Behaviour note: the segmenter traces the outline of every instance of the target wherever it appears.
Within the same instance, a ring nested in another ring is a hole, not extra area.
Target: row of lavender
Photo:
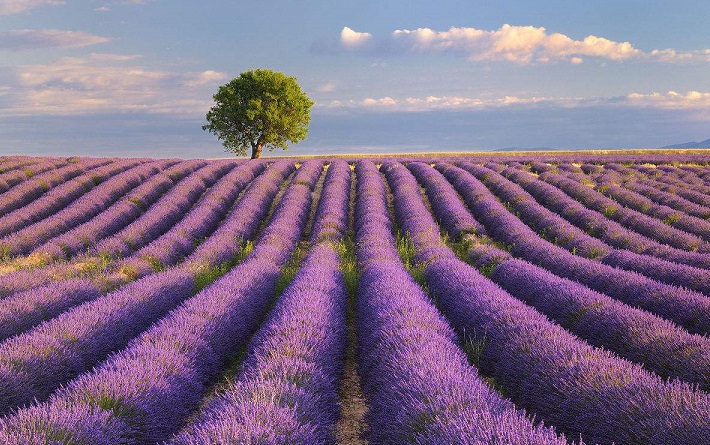
[[[45,381],[56,385],[73,378],[66,375],[55,377],[48,368],[62,369],[87,370],[110,352],[129,344],[122,354],[114,356],[92,372],[74,380],[52,396],[48,402],[18,412],[6,418],[4,432],[7,441],[14,443],[43,442],[60,430],[69,440],[93,443],[119,443],[125,440],[143,443],[178,425],[189,412],[183,406],[191,401],[193,410],[199,402],[199,395],[208,389],[206,379],[216,373],[228,355],[235,352],[233,341],[240,337],[243,343],[259,321],[258,311],[263,311],[273,290],[280,265],[289,257],[289,250],[284,243],[297,241],[308,214],[310,190],[323,169],[321,163],[306,164],[299,171],[275,212],[273,220],[261,236],[256,248],[245,261],[211,286],[196,294],[195,270],[229,254],[235,247],[224,243],[226,237],[234,243],[239,239],[252,239],[255,233],[242,233],[249,228],[256,230],[265,213],[256,210],[269,207],[285,176],[293,171],[293,163],[283,162],[269,168],[270,173],[257,179],[217,231],[200,246],[205,255],[198,255],[176,268],[147,277],[86,305],[82,305],[41,326],[39,330],[50,325],[59,331],[72,332],[83,329],[78,338],[67,339],[65,347],[77,347],[64,364],[47,359],[41,369]],[[86,330],[80,320],[90,314],[99,319]],[[176,401],[167,399],[166,385],[174,384]],[[196,371],[201,376],[186,388],[185,384]],[[140,409],[145,410],[145,419],[134,419]],[[119,394],[106,394],[109,384]],[[26,358],[24,365],[36,365],[31,357]],[[184,300],[183,304],[161,319],[168,311]],[[19,347],[27,342],[14,342],[19,336],[9,340]],[[151,323],[152,328],[136,338]],[[44,398],[53,391],[44,388]],[[178,369],[188,374],[175,376]],[[190,369],[183,369],[187,362],[192,363]],[[16,378],[26,374],[15,371]],[[165,400],[169,405],[155,406]],[[148,380],[155,386],[144,387]]]
[[[216,284],[208,288],[217,294],[211,297],[225,308],[221,311],[231,311],[236,318],[229,320],[221,319],[222,331],[232,329],[236,320],[241,320],[248,325],[254,326],[260,317],[240,311],[235,312],[233,305],[228,301],[224,301],[224,292],[232,293],[237,283],[246,284],[246,288],[241,293],[244,300],[242,310],[250,307],[254,298],[261,299],[262,313],[264,305],[268,300],[258,293],[254,294],[259,285],[273,288],[275,278],[278,273],[278,265],[287,259],[289,250],[283,242],[291,239],[292,244],[298,239],[293,237],[294,216],[301,215],[295,218],[296,226],[303,229],[309,206],[303,199],[310,198],[309,191],[304,192],[300,186],[305,185],[312,187],[322,168],[322,164],[318,162],[303,165],[294,179],[292,188],[296,190],[289,190],[276,211],[274,220],[262,235],[256,248],[243,264],[232,270],[229,275],[233,277],[231,287],[220,290]],[[325,309],[330,312],[331,319],[344,318],[343,304],[344,298],[340,298],[341,302],[333,305],[330,301],[333,295],[343,296],[344,290],[342,283],[342,278],[338,279],[337,265],[338,261],[333,257],[334,251],[327,244],[339,238],[347,225],[347,210],[349,190],[350,168],[346,163],[333,163],[330,167],[327,184],[321,195],[321,204],[318,215],[312,229],[312,240],[319,243],[327,243],[323,246],[314,248],[314,252],[306,261],[306,265],[299,273],[299,279],[294,280],[295,290],[284,295],[284,301],[290,301],[286,295],[298,294],[301,302],[307,304],[302,310],[304,318],[312,319],[314,306],[309,292],[303,293],[309,290],[323,293],[320,303],[325,304]],[[270,183],[266,181],[259,182],[260,176],[250,188],[250,194],[245,195],[234,210],[216,232],[201,245],[198,251],[202,250],[203,254],[199,259],[184,261],[182,268],[192,272],[203,267],[208,263],[213,265],[228,256],[234,249],[233,243],[240,239],[250,239],[253,235],[239,230],[239,226],[246,230],[246,227],[256,228],[255,222],[259,222],[266,215],[260,210],[269,207],[267,202],[274,198],[275,190],[270,193],[270,186],[266,188],[266,194],[269,199],[257,201],[253,198],[264,194],[265,188]],[[106,435],[94,436],[96,424],[96,419],[92,417],[77,427],[76,431],[68,431],[65,427],[58,426],[56,430],[50,425],[41,426],[38,431],[31,429],[13,432],[11,426],[5,430],[8,434],[5,438],[9,441],[46,441],[48,437],[54,437],[58,434],[71,441],[81,441],[83,437],[90,437],[91,443],[115,443],[124,439],[124,430],[115,430]],[[166,272],[159,274],[164,282],[157,286],[163,288],[156,293],[153,285],[147,282],[144,286],[146,292],[153,291],[153,295],[143,299],[143,307],[138,306],[132,307],[130,312],[139,319],[156,318],[155,310],[170,303],[164,300],[167,295],[173,293],[172,297],[189,291],[194,285],[189,283],[189,277],[184,274]],[[86,317],[89,313],[101,316],[101,307],[107,307],[105,313],[110,316],[115,315],[116,307],[110,308],[118,302],[118,306],[125,305],[128,299],[141,300],[134,297],[139,289],[128,289],[135,286],[130,285],[122,290],[124,294],[133,293],[122,298],[115,293],[109,298],[100,298],[102,304],[98,304],[91,307],[83,305],[71,312],[74,320],[73,324],[77,326],[82,315]],[[106,336],[111,336],[108,332],[93,332],[84,340],[74,337],[67,340],[67,345],[78,343],[75,350],[74,359],[93,360],[92,354],[97,351],[86,351],[86,347],[90,347],[103,344]],[[330,437],[332,428],[332,419],[337,417],[337,405],[333,407],[333,400],[337,400],[337,395],[334,387],[339,380],[337,374],[328,377],[333,390],[323,401],[330,400],[330,422],[326,422],[322,430],[314,436],[311,431],[311,426],[306,425],[302,430],[307,433],[307,437]],[[269,177],[278,179],[276,185],[284,179],[284,174],[293,170],[293,163],[283,162],[270,167],[269,172],[281,173]],[[198,301],[192,310],[197,312],[196,318],[205,318],[204,309],[205,304],[213,309],[216,304],[206,304],[210,301]],[[55,318],[48,324],[53,324],[61,331],[74,330],[71,321],[64,320],[60,322]],[[57,415],[56,421],[60,422],[68,416],[74,418],[76,413],[72,409],[65,407],[65,411]],[[117,319],[107,320],[103,319],[94,327],[122,325],[121,320]],[[324,382],[317,384],[312,384],[312,394],[310,398],[319,398]],[[144,438],[133,438],[139,443],[150,442],[155,434],[159,434],[154,428]],[[334,365],[336,372],[339,362],[338,353],[325,354]],[[51,381],[52,377],[46,371],[44,375],[35,375],[39,381],[45,384]],[[151,411],[147,415],[151,418],[151,422],[158,422],[157,428],[169,428],[169,426],[160,426],[156,416],[159,411]],[[48,367],[56,367],[60,370],[65,367],[61,363],[57,364],[50,359],[45,361],[44,365]],[[225,336],[223,332],[216,335],[210,335],[202,332],[203,338],[213,341],[217,338]],[[326,336],[331,336],[333,320],[330,325],[323,326],[321,330]],[[331,347],[332,341],[316,341],[317,345],[338,349],[337,344]],[[145,305],[148,301],[155,308],[146,315]],[[125,320],[124,324],[134,324],[134,319],[127,319],[127,312],[122,315]],[[233,352],[233,347],[228,340],[223,347]],[[26,357],[25,364],[28,364],[39,357]],[[291,383],[292,378],[286,377],[281,384],[287,384]],[[323,274],[324,266],[329,266],[331,272]],[[302,378],[302,371],[295,370],[295,376]],[[284,329],[280,323],[274,323],[275,329]],[[163,380],[158,379],[157,386],[163,389]],[[154,284],[158,277],[153,274],[150,281]],[[23,419],[18,425],[22,425],[21,429],[28,425]],[[155,394],[146,394],[146,399],[155,398]],[[103,398],[100,406],[105,408],[107,401]],[[161,338],[165,331],[154,335],[155,338]],[[302,409],[298,414],[298,419],[304,418]],[[178,417],[170,419],[173,423],[181,421]],[[17,415],[21,417],[28,411],[22,410]],[[312,349],[308,347],[303,352],[310,354]],[[246,334],[243,327],[240,332],[243,338]],[[156,368],[153,372],[158,373],[165,370]],[[183,338],[189,338],[189,334],[181,333]],[[282,303],[287,307],[296,303]],[[19,395],[21,388],[17,388],[15,395]],[[224,278],[219,283],[229,284]],[[181,385],[185,382],[181,380],[174,385]],[[67,375],[58,377],[67,381]],[[307,360],[303,366],[311,367]],[[141,329],[136,326],[132,326],[128,329]],[[308,412],[321,413],[320,409]],[[90,432],[80,430],[89,427]],[[245,276],[254,278],[244,281]],[[200,294],[188,301],[193,302]],[[180,393],[180,397],[184,400],[185,394]],[[340,350],[345,346],[341,340]],[[199,365],[198,369],[209,368]],[[262,263],[253,258],[261,258]],[[272,278],[264,281],[264,276]],[[306,333],[306,338],[311,338],[310,334]],[[290,333],[288,328],[283,335]],[[133,301],[128,305],[141,302]],[[134,381],[129,375],[128,381]],[[312,443],[309,439],[303,443]],[[339,325],[344,326],[344,319]],[[241,205],[242,212],[237,211]],[[120,346],[120,342],[112,346]],[[30,351],[37,349],[29,347]],[[62,348],[63,352],[68,352],[66,349]],[[268,369],[263,371],[268,375]],[[21,372],[16,377],[26,373]],[[23,386],[21,381],[17,386]],[[107,419],[107,425],[112,422]],[[230,224],[235,227],[228,228]],[[224,317],[214,316],[219,319]],[[93,341],[88,338],[93,336]],[[276,364],[272,366],[284,366]]]
[[[271,164],[168,161],[137,173],[145,178],[116,198],[107,187],[103,207],[82,219],[67,211],[71,224],[45,223],[49,234],[26,258],[42,258],[42,267],[1,274],[9,283],[21,277],[42,276],[40,287],[25,282],[0,301],[18,305],[3,320],[16,323],[0,345],[0,407],[9,414],[2,420],[2,439],[10,443],[47,443],[59,437],[66,443],[225,443],[229,438],[241,443],[332,443],[345,338],[345,291],[332,244],[342,238],[347,222],[350,169],[346,162],[331,161],[310,237],[311,252],[255,337],[249,341],[273,301],[279,266],[287,260],[306,225],[311,192],[321,174],[323,162],[303,163],[252,253],[220,280],[200,291],[199,276],[231,266],[245,240],[254,239],[282,182],[294,171],[293,161]],[[429,289],[446,321],[399,261],[387,207],[385,179],[374,164],[363,160],[356,165],[357,195],[354,222],[361,273],[358,303],[360,372],[368,400],[369,438],[376,443],[566,443],[551,429],[538,426],[490,388],[481,377],[495,381],[495,387],[530,414],[574,438],[603,443],[686,443],[692,437],[700,444],[710,435],[702,420],[708,415],[708,352],[707,335],[707,296],[673,286],[673,276],[695,277],[694,289],[703,292],[703,253],[673,247],[699,264],[660,260],[640,274],[609,268],[611,255],[630,254],[650,260],[650,251],[639,254],[608,244],[555,213],[511,181],[511,172],[525,173],[545,166],[510,162],[508,175],[503,164],[438,163],[435,169],[423,162],[385,163],[381,169],[394,195],[395,224],[412,235],[418,251],[417,262],[425,268]],[[458,260],[439,237],[440,226],[454,238],[475,233],[472,260],[510,295]],[[90,259],[99,251],[111,259],[103,281],[68,279],[61,273]],[[605,170],[593,164],[560,165],[553,174],[584,184],[583,170],[601,176]],[[214,397],[212,385],[242,347],[246,356],[237,374],[227,373],[229,384]],[[692,178],[671,170],[668,181],[704,182],[701,167],[686,172]],[[542,267],[512,258],[510,254],[534,261],[546,249],[557,255]],[[597,267],[597,288],[580,278],[587,267]],[[632,281],[617,295],[608,285],[619,279]],[[23,256],[7,248],[9,264],[16,267]],[[176,210],[164,204],[171,194],[183,204]],[[684,266],[660,278],[657,272],[672,265]],[[602,192],[612,179],[608,176],[597,180]],[[70,178],[47,188],[46,193],[70,182]],[[426,199],[422,202],[417,180],[425,187]],[[139,213],[125,202],[143,203]],[[622,302],[647,305],[641,311]],[[565,328],[549,323],[537,309]],[[588,346],[585,341],[627,359]],[[536,225],[546,220],[554,221],[543,229]],[[665,383],[658,376],[680,379]]]
[[[282,180],[294,170],[293,163],[283,162],[270,167],[267,172],[254,180],[247,194],[237,204],[215,232],[209,231],[213,200],[222,201],[220,194],[236,188],[233,176],[227,189],[213,188],[181,222],[151,244],[171,246],[176,241],[192,247],[193,252],[174,268],[151,274],[148,270],[144,277],[104,295],[95,283],[85,279],[78,282],[84,286],[77,288],[77,279],[57,282],[0,300],[6,310],[6,320],[21,320],[9,326],[16,328],[10,334],[19,333],[29,327],[28,320],[36,322],[45,318],[49,319],[37,328],[11,338],[0,345],[1,376],[6,395],[0,408],[1,412],[31,400],[46,397],[58,386],[102,360],[109,352],[119,349],[158,318],[195,293],[195,278],[203,269],[218,266],[236,255],[240,241],[252,238],[276,194]],[[212,234],[194,251],[195,232]],[[254,175],[252,170],[242,170],[243,181]],[[127,262],[145,262],[144,257],[127,258]]]

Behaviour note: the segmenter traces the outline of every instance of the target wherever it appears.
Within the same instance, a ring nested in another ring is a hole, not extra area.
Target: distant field
[[[634,150],[630,151],[481,153],[204,160],[2,156],[0,169],[0,444],[219,444],[223,443],[544,444],[710,444],[710,153],[706,150]]]

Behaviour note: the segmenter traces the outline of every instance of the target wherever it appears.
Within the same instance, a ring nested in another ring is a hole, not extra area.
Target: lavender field
[[[493,155],[310,159],[212,160],[26,157],[0,156],[0,444],[577,444],[710,445],[710,153],[637,153],[621,154]]]

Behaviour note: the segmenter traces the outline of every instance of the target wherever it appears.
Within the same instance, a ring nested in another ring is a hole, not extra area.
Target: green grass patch
[[[444,235],[442,238],[444,242],[455,254],[457,258],[467,263],[469,259],[469,252],[472,247],[474,243],[469,237],[463,236],[457,240],[453,240],[448,237],[448,235]]]
[[[149,264],[151,268],[154,272],[159,272],[165,270],[166,268],[165,264],[157,258],[151,255],[148,255],[143,258],[149,263]]]
[[[337,251],[340,257],[340,270],[344,280],[347,292],[350,298],[354,299],[357,293],[357,289],[360,273],[358,268],[357,259],[355,251],[355,246],[352,237],[346,237],[334,245],[335,250]]]
[[[428,294],[428,286],[426,282],[426,271],[427,263],[417,262],[415,258],[417,253],[417,250],[409,232],[405,232],[397,231],[395,239],[396,248],[403,264],[408,272],[419,286]]]
[[[573,327],[575,325],[583,318],[588,311],[592,310],[601,309],[604,305],[602,302],[592,303],[593,304],[586,305],[575,311],[571,313],[566,317],[564,321],[563,326],[567,328]]]
[[[309,243],[302,240],[296,247],[288,261],[281,268],[281,274],[276,283],[276,295],[281,295],[286,288],[291,282],[300,268],[303,261],[309,249]]]
[[[248,240],[241,244],[237,255],[233,258],[218,265],[204,267],[197,271],[195,278],[195,284],[196,292],[200,291],[213,282],[224,275],[235,265],[243,261],[254,249],[254,244],[252,240]]]
[[[415,258],[417,251],[414,243],[409,232],[397,231],[395,239],[395,245],[401,260],[407,269],[414,267]]]
[[[618,209],[618,207],[612,206],[608,206],[604,208],[603,213],[605,217],[611,219],[614,214]]]
[[[127,200],[137,206],[141,211],[145,211],[147,207],[145,203],[141,200],[138,198],[135,197],[131,197]]]
[[[680,219],[680,215],[676,213],[670,215],[664,219],[663,220],[664,223],[671,226],[676,223]]]
[[[51,424],[43,424],[41,427],[46,441],[43,443],[75,445],[92,445],[87,442],[78,438],[71,430]]]
[[[469,362],[477,368],[479,368],[487,342],[487,333],[485,332],[481,335],[476,335],[476,333],[470,334],[464,333],[463,337],[463,349],[467,357]]]
[[[89,178],[93,181],[94,185],[99,185],[103,180],[101,177],[95,174],[92,174]]]

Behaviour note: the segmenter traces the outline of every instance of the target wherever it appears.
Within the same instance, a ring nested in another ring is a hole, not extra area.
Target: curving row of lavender
[[[92,263],[102,263],[104,255],[119,258],[127,256],[123,261],[111,263],[101,271],[109,283],[123,283],[126,279],[125,271],[130,271],[130,278],[134,279],[151,273],[156,257],[169,254],[169,259],[164,258],[163,266],[173,265],[193,251],[198,241],[212,232],[219,222],[230,209],[241,190],[265,167],[259,163],[251,163],[238,168],[207,190],[204,182],[206,178],[202,169],[179,183],[135,221],[118,233],[102,240],[92,250],[94,255],[77,256],[70,262],[33,270],[20,270],[0,276],[0,297],[48,283],[61,277],[71,277],[77,274],[82,275],[83,264]],[[271,172],[293,169],[292,164],[272,167]],[[273,195],[259,195],[264,202],[269,202]],[[214,176],[214,168],[208,168],[206,173]],[[133,252],[146,243],[150,244]]]
[[[86,165],[86,169],[75,176],[71,180],[58,183],[55,187],[44,188],[40,183],[36,185],[39,193],[29,193],[25,190],[15,189],[1,195],[2,199],[0,206],[0,236],[5,236],[58,211],[74,200],[101,182],[118,173],[138,164],[136,160],[128,160],[113,162],[87,160],[80,163]]]
[[[176,163],[175,161],[153,161],[132,168],[106,180],[102,187],[97,187],[52,215],[51,216],[7,235],[0,239],[0,251],[6,256],[13,256],[29,253],[31,249],[37,246],[52,237],[67,231],[97,215],[129,191],[137,187],[147,179],[155,175],[161,170]]]
[[[333,443],[334,427],[339,417],[338,390],[342,370],[346,336],[345,306],[347,297],[343,278],[339,270],[340,261],[332,243],[340,241],[346,232],[350,183],[350,170],[347,163],[336,161],[330,164],[310,237],[315,243],[295,277],[279,299],[267,320],[251,341],[238,374],[229,380],[229,386],[204,408],[194,423],[182,429],[170,443],[181,444],[266,443],[272,444],[313,443]]]
[[[710,250],[707,238],[710,214],[710,155],[581,155],[554,156],[403,158],[335,160],[184,160],[0,157],[0,442],[10,444],[333,444],[340,436],[341,405],[353,403],[343,380],[348,342],[356,339],[355,360],[364,399],[363,439],[375,444],[710,444]]]
[[[507,252],[487,244],[478,244],[473,246],[469,252],[473,264],[488,273],[491,279],[517,298],[534,307],[570,331],[594,345],[606,348],[632,361],[640,363],[662,377],[672,377],[696,384],[706,391],[710,388],[710,343],[708,337],[690,334],[671,322],[641,310],[631,307],[576,282],[559,277],[540,267],[523,260],[515,259]],[[422,163],[409,163],[408,168],[415,172],[420,183],[442,177],[439,172]],[[468,211],[451,188],[448,198],[451,207],[456,207],[459,212]],[[673,352],[685,349],[688,353],[681,356]]]
[[[584,232],[553,212],[538,204],[533,197],[520,187],[512,183],[497,173],[485,167],[468,164],[463,167],[480,180],[502,201],[511,205],[519,218],[539,234],[561,246],[582,256],[599,259],[604,263],[638,272],[655,279],[674,285],[684,286],[710,295],[710,275],[707,270],[638,254],[627,250],[615,250],[608,245]]]
[[[137,443],[154,442],[166,439],[198,405],[207,388],[208,381],[215,376],[235,349],[234,343],[245,342],[268,305],[279,273],[279,266],[285,262],[303,230],[310,205],[311,190],[321,172],[322,164],[316,162],[302,166],[276,210],[273,220],[262,234],[253,252],[238,266],[187,301],[134,340],[120,353],[113,356],[97,368],[73,381],[55,393],[47,403],[21,410],[5,419],[2,432],[8,444],[48,440],[56,430],[63,430],[73,440],[88,443]],[[166,280],[179,282],[185,299],[194,291],[194,279],[188,268],[182,267],[164,274]],[[164,314],[177,301],[174,288],[171,300],[155,304],[156,297],[146,299]],[[160,317],[144,310],[133,311],[132,315],[153,321]],[[104,336],[98,335],[87,341],[86,346],[103,344]],[[132,325],[134,335],[149,325],[139,327],[131,318],[123,323]],[[155,289],[148,280],[144,286]]]
[[[590,441],[608,443],[615,440],[625,443],[636,440],[644,443],[671,444],[689,443],[694,437],[710,434],[710,427],[706,421],[710,414],[710,397],[704,392],[694,391],[690,385],[676,382],[668,383],[637,365],[621,360],[604,350],[594,349],[559,326],[551,323],[537,311],[514,298],[466,264],[454,257],[452,252],[441,248],[436,224],[419,197],[417,181],[402,165],[395,163],[384,167],[394,196],[395,211],[402,228],[409,232],[417,248],[429,253],[419,258],[425,265],[426,280],[431,293],[436,296],[439,307],[457,331],[483,343],[480,355],[480,366],[483,372],[491,376],[513,400],[574,437],[578,434]],[[636,411],[638,418],[628,418],[629,411]]]
[[[371,402],[368,414],[369,438],[376,443],[459,443],[560,444],[565,442],[549,429],[536,426],[510,403],[486,385],[475,369],[468,365],[452,329],[401,264],[395,246],[392,224],[388,216],[384,183],[374,164],[364,161],[357,165],[356,241],[359,247],[357,252],[361,273],[358,291],[360,366],[365,392]]]
[[[475,214],[479,215],[487,230],[491,234],[499,241],[509,246],[513,254],[543,267],[560,276],[581,282],[587,286],[630,305],[637,306],[674,322],[693,332],[707,335],[710,331],[710,300],[705,295],[660,282],[634,272],[616,268],[588,259],[576,255],[543,239],[499,202],[487,188],[471,174],[460,168],[449,165],[439,165],[438,167],[453,184]]]
[[[194,205],[187,215],[162,236],[155,240],[153,246],[166,246],[174,261],[163,258],[163,265],[168,266],[177,264],[178,260],[192,252],[196,241],[210,233],[233,204],[238,194],[255,175],[263,169],[263,165],[255,164],[248,164],[225,176]],[[0,340],[27,330],[42,321],[60,314],[72,306],[95,298],[100,287],[85,279],[66,279],[23,291],[19,291],[0,301]],[[145,230],[169,227],[170,220],[162,210],[168,209],[171,214],[183,201],[190,202],[183,191],[194,191],[193,185],[189,181],[184,188],[177,185],[173,191],[179,193],[167,195],[156,212],[146,212],[141,220],[135,221]],[[146,259],[143,248],[132,257],[103,272],[105,276],[113,269],[120,269],[132,264],[135,272],[132,277],[136,278],[151,274],[150,260],[155,261],[154,255]],[[278,182],[285,172],[290,171],[290,166],[282,163],[284,170],[280,170],[278,166],[272,166],[269,174],[253,182],[256,189],[264,189],[266,184],[273,184]],[[240,202],[241,207],[234,210],[232,220],[253,221],[252,228],[258,223],[260,214],[251,214]],[[275,193],[276,185],[270,185],[271,192],[249,193],[247,199],[259,201],[265,209]],[[246,239],[252,232],[244,232],[242,236]],[[203,177],[196,177],[198,183],[203,183]],[[225,224],[223,230],[227,230],[232,224]],[[122,276],[115,281],[121,282]],[[146,266],[139,270],[140,265]]]
[[[672,247],[633,231],[616,222],[609,219],[601,212],[589,209],[561,190],[523,171],[508,168],[501,171],[504,176],[524,189],[534,197],[538,202],[561,216],[590,235],[598,238],[613,247],[660,258],[697,267],[710,268],[710,255],[690,252]]]
[[[180,267],[149,275],[116,290],[66,312],[57,311],[58,316],[32,330],[12,338],[0,345],[0,380],[4,389],[4,396],[0,401],[0,413],[33,400],[47,397],[54,389],[95,364],[112,351],[119,349],[138,333],[195,292],[195,266],[217,266],[221,263],[213,260],[214,249],[205,249],[193,253]],[[259,214],[251,211],[250,201],[265,208],[273,197],[283,176],[282,169],[291,170],[292,164],[280,164],[274,172],[253,183],[251,192],[234,210],[230,219],[219,228],[221,232],[241,232],[244,238],[251,238],[260,221]],[[51,299],[56,307],[65,308],[91,299],[86,297],[86,292],[77,293],[70,287],[61,292],[54,293]],[[43,303],[42,314],[49,310]],[[213,244],[210,238],[202,246]],[[245,223],[249,227],[245,233],[242,228]],[[228,249],[225,256],[232,254],[232,249]]]

